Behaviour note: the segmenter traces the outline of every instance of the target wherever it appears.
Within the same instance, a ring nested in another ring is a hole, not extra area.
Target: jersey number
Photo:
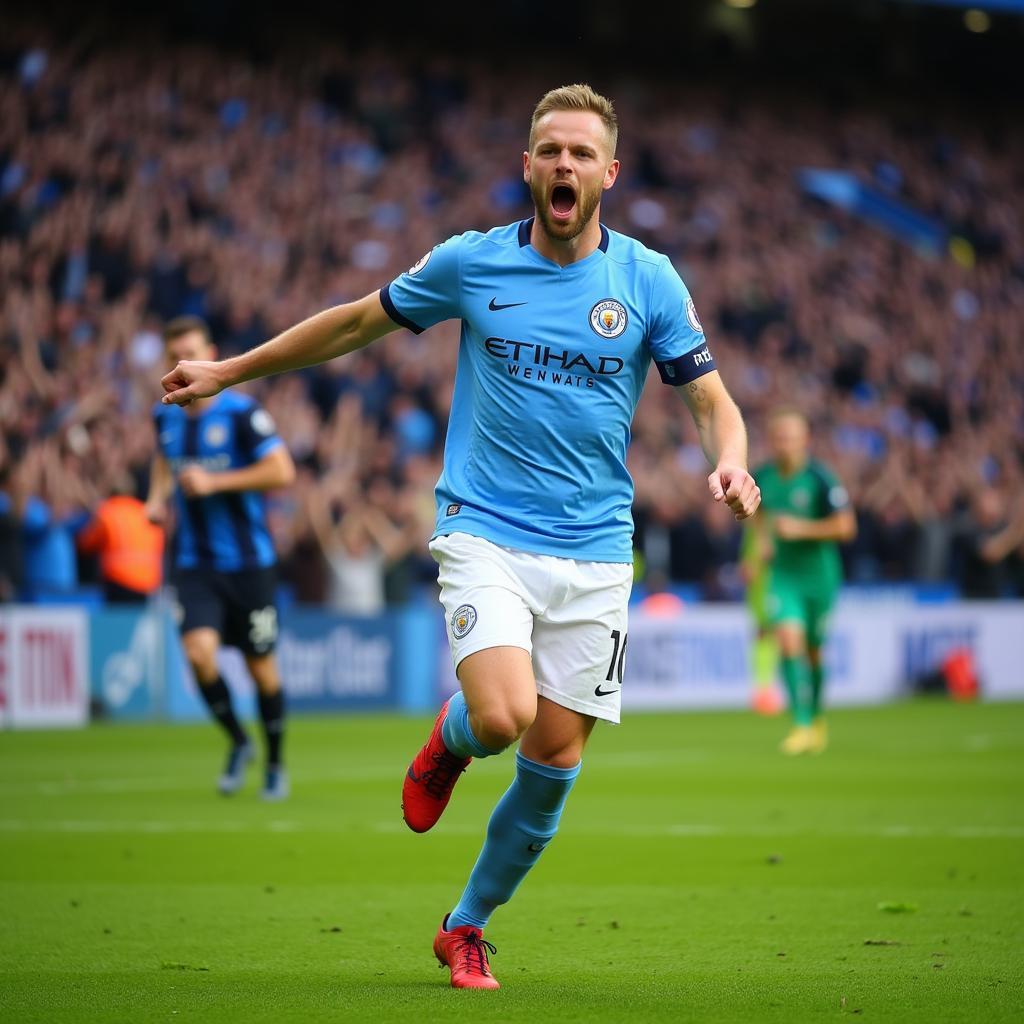
[[[267,646],[276,640],[278,629],[276,608],[272,605],[264,608],[251,611],[249,617],[249,638],[252,645],[257,648]]]
[[[628,641],[628,633],[623,636],[619,630],[611,630],[611,637],[614,646],[605,681],[611,681],[614,673],[620,686],[622,683],[626,648]]]

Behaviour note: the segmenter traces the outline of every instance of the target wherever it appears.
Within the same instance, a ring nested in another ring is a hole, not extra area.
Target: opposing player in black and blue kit
[[[496,755],[521,738],[514,780],[490,817],[483,848],[457,906],[441,922],[433,947],[456,987],[496,988],[482,931],[494,909],[507,901],[553,837],[596,719],[617,721],[627,638],[626,611],[632,576],[632,482],[624,464],[631,420],[653,360],[664,383],[677,388],[696,424],[710,465],[709,490],[741,520],[755,512],[760,494],[746,467],[746,436],[741,414],[725,390],[688,292],[668,259],[599,223],[600,199],[617,178],[617,122],[611,103],[586,86],[574,84],[548,93],[535,108],[522,172],[534,198],[535,216],[524,222],[450,238],[376,294],[320,313],[252,351],[224,362],[183,362],[163,379],[166,404],[188,404],[234,383],[343,356],[400,326],[417,333],[444,319],[461,319],[460,350],[431,550],[440,567],[441,596],[461,691],[442,707],[429,740],[410,764],[403,787],[403,817],[415,832],[427,831],[438,820],[460,775],[472,758]]]
[[[221,793],[231,795],[242,786],[246,766],[253,758],[253,748],[233,709],[230,693],[218,670],[216,654],[221,643],[241,649],[256,687],[267,752],[262,798],[275,801],[288,796],[288,781],[283,762],[284,696],[273,650],[277,636],[275,553],[266,522],[262,492],[287,485],[294,477],[294,466],[269,414],[248,396],[232,392],[193,403],[188,409],[159,403],[154,410],[159,452],[154,460],[147,509],[151,519],[162,521],[167,501],[174,495],[176,526],[173,545],[173,579],[181,612],[182,643],[204,700],[231,740],[227,764],[217,783]],[[168,323],[163,334],[170,366],[182,359],[211,358],[215,352],[206,323],[196,317],[182,317]]]

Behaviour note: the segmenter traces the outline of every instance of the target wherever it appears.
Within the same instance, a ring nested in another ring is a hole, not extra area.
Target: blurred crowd
[[[0,45],[0,598],[73,590],[95,571],[74,540],[104,498],[132,487],[144,500],[154,443],[151,412],[163,370],[162,322],[186,312],[208,319],[223,356],[244,350],[318,310],[376,290],[447,235],[520,219],[530,213],[520,160],[534,103],[554,82],[551,70],[522,68],[513,82],[480,64],[430,56],[414,64],[330,42],[256,63],[206,46],[106,47],[90,39],[59,45],[42,34],[11,28]],[[860,534],[843,554],[851,581],[952,583],[971,598],[1024,594],[1024,142],[1010,111],[963,114],[937,100],[926,109],[865,101],[841,105],[781,91],[737,98],[728,88],[635,79],[591,83],[612,95],[620,113],[622,175],[605,202],[604,221],[670,255],[694,297],[722,374],[749,421],[753,466],[764,458],[764,414],[779,402],[803,407],[813,424],[814,453],[834,467],[854,498]],[[283,571],[297,598],[362,612],[405,599],[434,576],[426,549],[457,352],[458,325],[449,322],[417,338],[402,330],[335,364],[249,386],[274,417],[300,469],[297,484],[269,501]],[[638,571],[661,583],[697,585],[712,600],[739,594],[737,525],[707,498],[705,463],[684,406],[654,375],[638,409],[629,461],[636,485]],[[947,226],[949,250],[931,256],[799,191],[797,173],[803,167],[848,169]]]

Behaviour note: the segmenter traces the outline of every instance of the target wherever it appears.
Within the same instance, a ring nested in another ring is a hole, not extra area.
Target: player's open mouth
[[[550,202],[551,213],[555,220],[568,221],[573,215],[576,204],[576,195],[574,189],[566,184],[557,184],[552,190]]]

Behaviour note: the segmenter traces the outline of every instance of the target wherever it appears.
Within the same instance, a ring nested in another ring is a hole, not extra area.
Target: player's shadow
[[[465,998],[465,993],[473,990],[462,990],[453,988],[448,982],[447,976],[437,981],[417,979],[392,980],[381,985],[382,977],[374,976],[366,981],[368,985],[372,983],[378,989],[401,993],[403,998],[407,996],[426,997],[432,995],[434,999],[446,999],[450,993],[457,998]],[[494,999],[495,992],[488,992],[487,995]]]

